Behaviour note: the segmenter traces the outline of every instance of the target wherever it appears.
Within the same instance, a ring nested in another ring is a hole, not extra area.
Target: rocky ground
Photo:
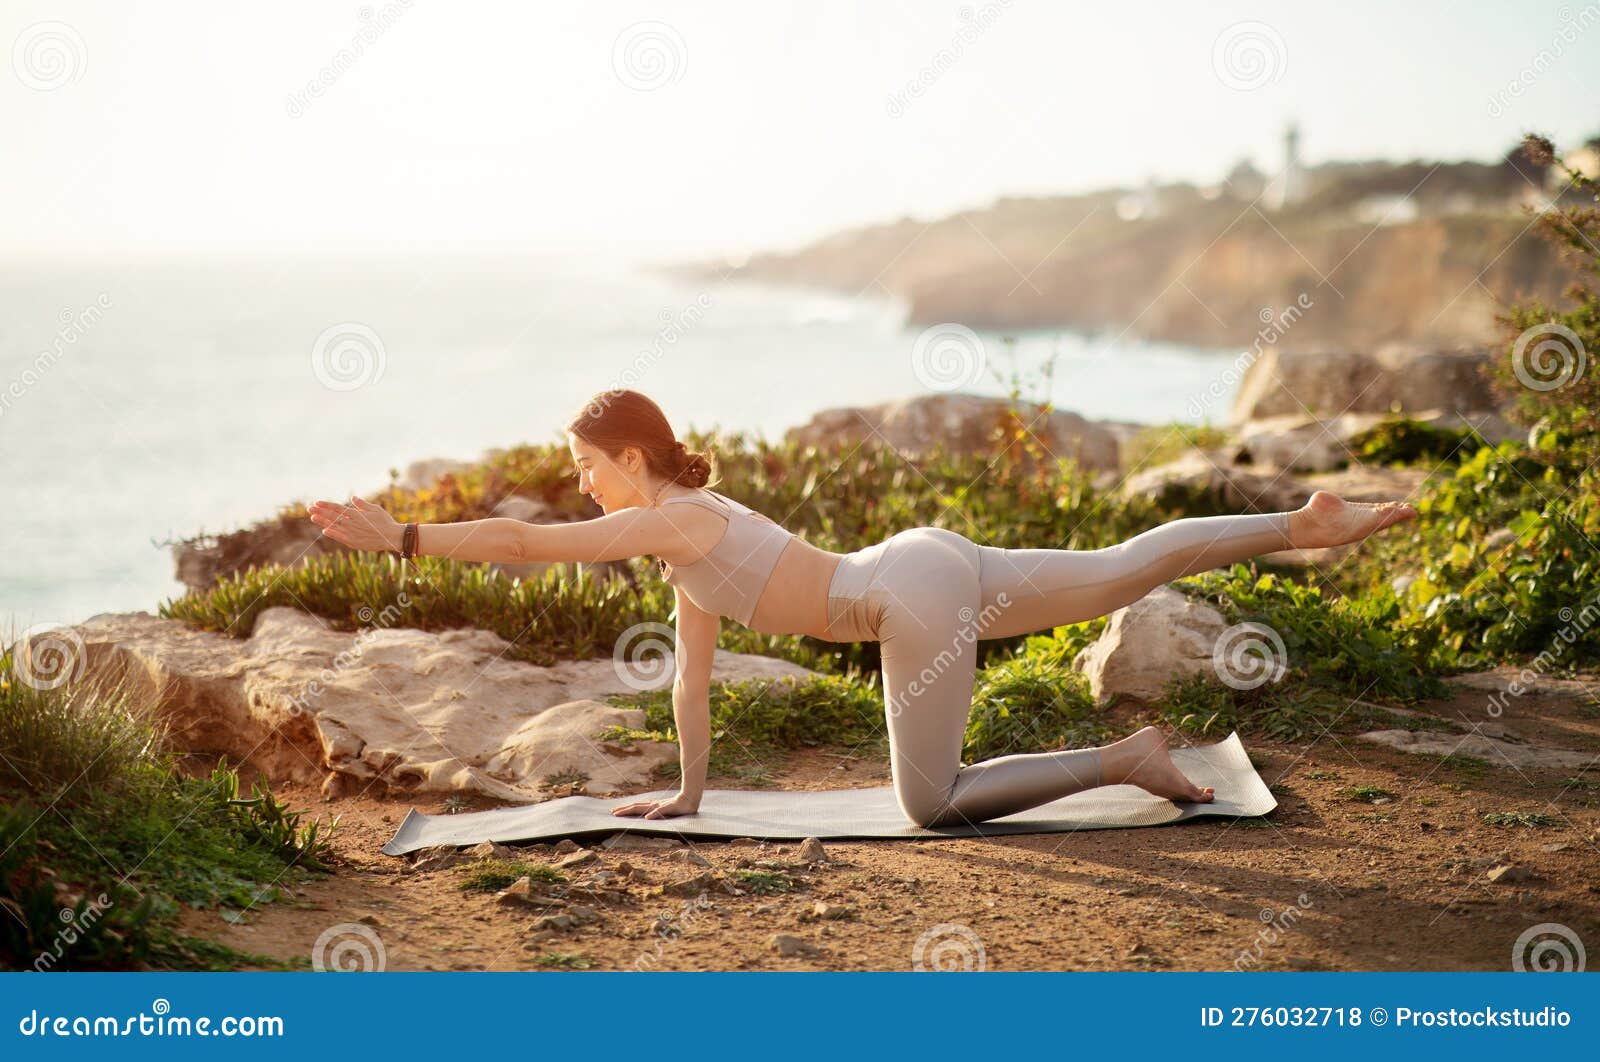
[[[277,785],[292,805],[322,818],[338,815],[336,873],[243,915],[186,910],[184,930],[286,961],[358,962],[393,970],[756,969],[896,970],[967,965],[994,970],[1259,969],[1314,970],[1509,970],[1524,932],[1522,961],[1533,966],[1538,945],[1554,943],[1571,964],[1579,942],[1592,951],[1600,934],[1600,769],[1444,759],[1339,734],[1302,746],[1245,741],[1281,806],[1264,820],[1201,820],[1170,827],[971,839],[822,843],[772,844],[751,840],[681,843],[616,834],[600,843],[520,846],[501,852],[536,865],[559,864],[566,883],[528,887],[527,898],[461,890],[474,852],[450,852],[417,863],[379,853],[411,804],[359,794],[327,798],[313,785]],[[1487,735],[1530,752],[1550,746],[1600,755],[1600,675],[1545,679],[1490,717],[1488,691],[1514,678],[1510,670],[1460,680],[1449,698],[1421,706],[1467,740]],[[887,783],[885,761],[809,751],[772,766],[776,786],[802,790]],[[1138,709],[1110,710],[1127,732],[1147,721]],[[431,797],[421,810],[440,814],[443,803]],[[497,805],[477,796],[473,810]],[[741,784],[712,777],[713,788]]]

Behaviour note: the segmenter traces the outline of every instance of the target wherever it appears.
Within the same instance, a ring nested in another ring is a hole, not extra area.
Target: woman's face
[[[640,497],[632,476],[621,462],[634,455],[626,448],[615,458],[568,431],[569,448],[579,475],[579,492],[590,496],[607,513],[640,504]]]

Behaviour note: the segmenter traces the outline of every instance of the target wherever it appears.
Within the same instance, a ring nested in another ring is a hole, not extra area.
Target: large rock
[[[510,643],[491,632],[471,628],[432,632],[389,625],[348,632],[330,630],[322,619],[293,608],[275,607],[262,611],[249,638],[242,641],[141,612],[98,614],[76,628],[83,645],[83,681],[102,687],[120,683],[137,700],[155,706],[179,748],[227,754],[233,762],[248,761],[274,780],[330,784],[329,771],[377,788],[409,792],[473,792],[520,803],[541,797],[540,782],[551,775],[582,773],[592,795],[653,783],[653,770],[677,757],[676,745],[645,740],[625,746],[598,737],[604,726],[642,726],[645,712],[601,703],[616,694],[671,686],[671,668],[650,675],[621,672],[611,658],[568,661],[544,668],[508,657]],[[785,661],[716,650],[712,676],[719,681],[813,675]]]
[[[1112,612],[1101,638],[1078,654],[1074,666],[1085,674],[1096,702],[1104,707],[1123,697],[1149,702],[1158,699],[1165,683],[1178,676],[1213,671],[1213,652],[1227,625],[1222,614],[1165,585],[1130,605]]]
[[[902,451],[925,453],[941,442],[949,451],[963,454],[996,452],[1005,445],[999,434],[1009,402],[1002,399],[959,393],[914,396],[871,406],[829,409],[815,415],[809,422],[786,432],[786,440],[818,447],[853,446],[872,438]],[[1058,410],[1043,414],[1039,404],[1021,403],[1020,411],[1027,428],[1054,457],[1071,458],[1089,470],[1117,469],[1120,450],[1114,433],[1074,413]]]
[[[1196,494],[1226,508],[1241,511],[1272,512],[1296,509],[1305,503],[1314,489],[1292,475],[1230,464],[1230,452],[1220,450],[1194,450],[1169,463],[1142,470],[1126,478],[1119,489],[1127,497],[1140,496],[1157,501]]]
[[[1328,419],[1293,413],[1248,421],[1238,427],[1230,455],[1234,463],[1312,472],[1329,471],[1360,460],[1352,445],[1359,435],[1395,417],[1388,413],[1345,413]],[[1507,420],[1494,411],[1462,412],[1440,409],[1413,411],[1406,416],[1426,425],[1442,429],[1457,430],[1472,427],[1492,445],[1520,434]]]
[[[1484,350],[1426,351],[1392,344],[1372,354],[1349,351],[1290,353],[1268,348],[1247,369],[1229,417],[1233,424],[1282,415],[1405,412],[1439,410],[1466,413],[1499,408],[1503,402],[1495,395],[1484,370],[1491,358]]]

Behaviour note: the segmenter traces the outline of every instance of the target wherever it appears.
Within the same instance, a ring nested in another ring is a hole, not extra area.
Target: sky
[[[1565,147],[1600,132],[1600,1],[1263,3],[864,2],[539,4],[397,0],[369,4],[0,0],[0,37],[11,63],[0,75],[6,154],[0,170],[0,259],[224,248],[290,250],[492,245],[534,253],[657,260],[793,248],[844,227],[985,206],[999,196],[1071,193],[1147,180],[1215,181],[1242,156],[1269,170],[1281,163],[1283,126],[1297,120],[1306,161],[1381,157],[1496,160],[1527,131],[1543,131]]]

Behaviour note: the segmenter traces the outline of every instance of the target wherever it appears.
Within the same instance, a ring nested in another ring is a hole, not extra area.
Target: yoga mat
[[[1176,804],[1131,785],[1114,785],[1085,790],[1027,810],[977,824],[925,829],[912,824],[899,808],[891,786],[816,791],[748,790],[706,790],[697,814],[652,820],[611,815],[611,808],[635,800],[671,797],[676,787],[622,797],[571,796],[534,804],[467,813],[427,815],[412,808],[382,852],[394,856],[437,845],[471,845],[486,841],[531,843],[622,832],[679,838],[838,839],[905,839],[931,837],[965,837],[1167,825],[1204,816],[1241,817],[1265,815],[1278,806],[1235,733],[1210,746],[1170,749],[1174,763],[1197,785],[1215,787],[1213,802]]]

